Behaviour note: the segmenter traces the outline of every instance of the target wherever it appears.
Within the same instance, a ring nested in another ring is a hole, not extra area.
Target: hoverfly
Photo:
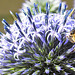
[[[69,36],[67,36],[70,42],[75,43],[75,29],[73,29],[72,31],[71,29]]]

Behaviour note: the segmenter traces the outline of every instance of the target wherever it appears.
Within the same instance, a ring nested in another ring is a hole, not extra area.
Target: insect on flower
[[[73,43],[75,43],[75,29],[74,29],[70,31],[70,35],[68,36],[69,40]]]

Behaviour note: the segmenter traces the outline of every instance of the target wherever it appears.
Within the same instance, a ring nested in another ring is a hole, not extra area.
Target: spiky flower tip
[[[59,2],[60,4],[61,0],[43,0],[45,1],[41,0],[29,0],[31,1],[26,0],[25,3],[22,4],[22,8],[25,9],[27,7],[33,8],[33,4],[35,3],[38,4],[39,7],[41,7],[42,11],[45,12],[45,6],[46,2],[50,2],[49,3],[51,6],[51,10],[49,11],[56,12],[56,11],[59,6]]]
[[[62,15],[59,13],[57,14],[53,13],[49,13],[49,11],[50,7],[48,3],[46,3],[46,14],[42,13],[38,13],[38,10],[35,5],[35,9],[36,7],[35,12],[38,14],[32,15],[30,10],[27,6],[28,14],[25,14],[25,11],[24,13],[25,15],[23,19],[22,20],[16,12],[16,15],[18,20],[14,22],[14,24],[13,25],[9,25],[3,18],[3,21],[4,27],[6,34],[0,33],[1,37],[0,42],[0,74],[3,75],[67,75],[71,74],[74,75],[75,73],[75,44],[70,42],[66,37],[71,30],[75,27],[75,20],[68,16],[71,14],[72,10],[68,11],[66,15]],[[61,11],[61,5],[60,3],[59,12]]]
[[[45,13],[46,9],[45,9],[45,5],[48,2],[50,4],[50,12],[55,13],[58,11],[59,3],[61,3],[61,0],[44,0],[44,1],[43,0],[30,0],[28,1],[28,0],[25,0],[25,3],[22,4],[22,8],[20,9],[20,13],[19,13],[20,17],[23,17],[24,16],[22,12],[22,9],[25,9],[25,12],[27,12],[26,8],[29,7],[32,13],[37,6],[38,4],[39,9],[41,9],[43,13]],[[66,4],[65,2],[62,2],[62,6],[64,6]],[[35,4],[37,4],[36,7],[34,8]],[[61,9],[63,9],[63,7]],[[41,11],[39,11],[40,13]],[[34,3],[36,3],[34,4]],[[34,5],[34,6],[33,5]]]

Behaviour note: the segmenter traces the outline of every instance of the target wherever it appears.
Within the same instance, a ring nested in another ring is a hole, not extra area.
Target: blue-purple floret
[[[34,15],[32,15],[29,8],[27,8],[28,10],[28,14],[26,14],[23,9],[24,14],[25,14],[24,19],[21,20],[21,19],[17,13],[16,14],[18,20],[14,22],[14,24],[9,26],[9,25],[4,19],[3,21],[4,27],[6,34],[0,33],[1,38],[0,41],[0,68],[1,72],[0,73],[5,75],[6,74],[19,75],[17,74],[24,75],[30,74],[28,75],[39,75],[44,74],[48,75],[52,74],[53,75],[64,74],[64,75],[68,73],[74,74],[75,73],[75,69],[73,65],[75,61],[75,53],[74,51],[75,45],[69,41],[66,37],[67,33],[71,31],[74,28],[75,20],[68,17],[69,13],[65,16],[58,13],[58,14],[53,13],[49,13],[50,6],[49,6],[47,2],[46,7],[46,14],[44,13],[38,13],[37,7],[38,6],[34,4],[35,10],[38,14]],[[59,12],[61,11],[61,5],[60,3]],[[67,64],[71,65],[72,66],[68,68]]]

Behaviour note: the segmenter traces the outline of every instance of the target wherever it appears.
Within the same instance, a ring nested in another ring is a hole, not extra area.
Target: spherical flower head
[[[5,34],[1,33],[0,34],[1,38],[0,39],[0,74],[3,75],[37,75],[56,75],[75,74],[75,66],[74,68],[75,62],[75,54],[74,47],[75,49],[75,44],[70,42],[68,38],[66,38],[66,35],[74,28],[75,20],[70,18],[69,16],[72,11],[71,9],[66,15],[61,15],[59,12],[58,14],[54,13],[49,13],[49,11],[50,7],[48,3],[46,3],[46,14],[44,13],[38,13],[38,9],[36,7],[35,12],[37,12],[33,16],[29,8],[27,6],[28,14],[27,13],[26,15],[24,11],[24,19],[23,17],[22,20],[16,12],[17,20],[13,22],[15,23],[13,25],[9,25],[6,21],[6,20],[3,19],[4,28],[6,33]],[[59,11],[60,12],[61,10],[61,6],[60,4]]]
[[[45,12],[45,6],[46,2],[50,2],[49,3],[51,6],[51,10],[50,11],[56,12],[56,11],[59,6],[59,2],[60,4],[61,0],[43,0],[45,1],[41,0],[32,0],[28,1],[26,0],[25,3],[22,4],[22,8],[25,9],[27,7],[33,8],[33,4],[35,3],[39,5],[38,6],[42,8],[42,12]],[[55,6],[55,4],[56,4],[56,5]],[[43,9],[43,7],[44,7],[44,8]]]

